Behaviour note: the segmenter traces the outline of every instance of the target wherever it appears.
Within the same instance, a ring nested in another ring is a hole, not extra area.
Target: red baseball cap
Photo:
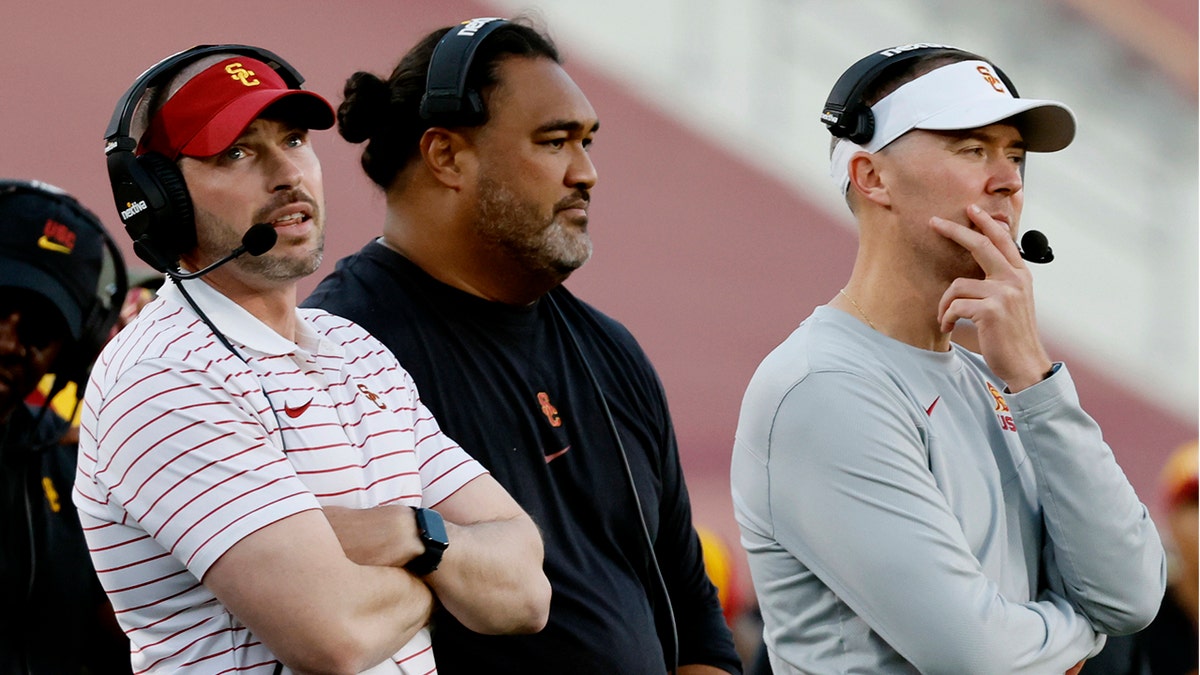
[[[207,68],[190,79],[157,112],[139,141],[138,154],[152,151],[161,153],[174,162],[179,156],[208,157],[221,152],[233,144],[246,128],[269,106],[286,99],[288,103],[288,119],[310,129],[322,130],[334,126],[335,116],[332,107],[322,96],[310,91],[290,88],[271,67],[256,59],[238,55],[225,59]]]

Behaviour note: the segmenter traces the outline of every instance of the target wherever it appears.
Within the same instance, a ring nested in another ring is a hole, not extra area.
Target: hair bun
[[[345,98],[340,105],[337,114],[339,134],[347,141],[353,143],[360,143],[369,139],[382,129],[387,117],[390,106],[390,91],[388,85],[375,75],[367,72],[360,71],[353,74],[346,82],[343,93]]]

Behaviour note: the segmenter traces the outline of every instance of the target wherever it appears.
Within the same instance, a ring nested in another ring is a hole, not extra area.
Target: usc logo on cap
[[[77,234],[67,226],[49,218],[45,224],[43,234],[37,241],[37,245],[43,249],[69,255],[73,252]]]
[[[982,75],[985,81],[996,91],[1000,93],[1006,93],[1003,83],[991,72],[987,66],[982,65],[977,67],[978,72]]]
[[[256,76],[254,72],[244,68],[240,62],[229,63],[225,68],[225,71],[230,74],[231,78],[241,82],[244,86],[251,87],[259,85],[260,81],[256,78],[252,80],[250,78]]]

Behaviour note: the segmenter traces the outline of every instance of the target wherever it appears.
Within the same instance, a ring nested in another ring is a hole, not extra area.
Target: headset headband
[[[432,54],[427,76],[426,89],[420,104],[420,114],[423,120],[449,119],[458,124],[473,124],[472,118],[482,113],[482,105],[477,92],[467,92],[467,78],[474,55],[489,34],[510,22],[494,16],[469,20],[450,30],[440,39]]]
[[[846,138],[859,145],[869,142],[874,133],[874,119],[869,106],[863,99],[864,95],[886,70],[924,56],[932,51],[963,55],[975,59],[984,60],[976,55],[954,46],[930,43],[917,43],[893,47],[873,53],[861,59],[848,68],[836,82],[829,95],[822,111],[821,120],[835,137]],[[1002,80],[1014,97],[1018,96],[1017,90],[1003,72],[992,63],[995,74]]]

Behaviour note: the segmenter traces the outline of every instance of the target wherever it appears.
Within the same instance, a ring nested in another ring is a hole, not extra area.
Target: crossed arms
[[[535,525],[495,480],[483,474],[436,506],[445,519],[450,545],[438,570],[422,581],[402,567],[423,550],[409,506],[388,506],[359,510],[336,507],[302,512],[259,530],[231,547],[204,577],[204,584],[284,662],[295,669],[357,673],[392,656],[428,622],[436,599],[472,630],[485,633],[516,633],[540,631],[548,616],[550,586],[541,570],[543,545]]]

